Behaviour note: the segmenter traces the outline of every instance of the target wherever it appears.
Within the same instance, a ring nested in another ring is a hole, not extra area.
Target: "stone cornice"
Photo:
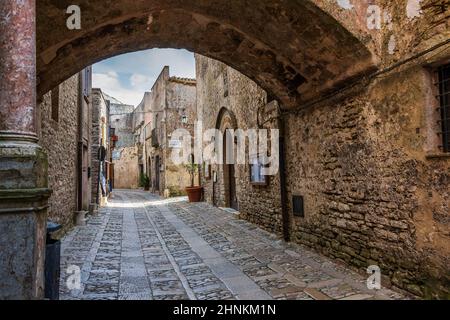
[[[52,190],[48,188],[35,188],[33,189],[0,189],[0,201],[21,199],[19,200],[24,201],[40,201],[45,200],[49,198],[52,192]]]

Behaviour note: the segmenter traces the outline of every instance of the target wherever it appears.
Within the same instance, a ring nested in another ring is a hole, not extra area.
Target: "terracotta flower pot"
[[[197,186],[195,187],[187,187],[186,190],[188,196],[189,202],[200,202],[202,198],[202,195],[203,187]]]

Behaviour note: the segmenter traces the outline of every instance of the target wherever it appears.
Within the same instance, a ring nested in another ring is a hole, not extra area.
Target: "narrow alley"
[[[201,300],[238,299],[296,299],[300,300],[357,299],[405,299],[403,295],[384,288],[377,291],[368,290],[365,277],[300,246],[285,243],[254,225],[236,218],[235,214],[203,203],[191,204],[180,198],[165,200],[157,196],[138,190],[116,190],[108,206],[101,208],[99,214],[90,218],[85,226],[77,227],[63,239],[61,265],[61,299],[115,300],[140,299],[152,300],[179,299]],[[81,285],[79,289],[69,290],[66,284],[69,275],[65,272],[75,265],[81,268]]]

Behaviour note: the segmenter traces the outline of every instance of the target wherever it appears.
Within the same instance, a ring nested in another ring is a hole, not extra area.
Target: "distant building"
[[[48,163],[49,167],[48,174],[49,186],[52,190],[52,194],[49,200],[49,219],[63,225],[64,230],[68,230],[73,225],[76,212],[88,211],[91,200],[91,158],[90,154],[91,134],[91,124],[92,120],[91,113],[91,86],[92,68],[88,67],[62,83],[46,94],[39,103],[38,114],[38,132],[42,146],[48,155]]]
[[[176,147],[177,142],[170,139],[174,129],[187,129],[193,136],[194,125],[196,118],[196,83],[195,79],[171,77],[168,65],[161,72],[152,88],[151,92],[145,94],[143,100],[134,113],[134,130],[139,156],[139,172],[149,177],[151,184],[152,191],[156,192],[167,197],[185,194],[185,188],[190,185],[190,177],[185,167],[173,163],[171,159],[172,147]]]

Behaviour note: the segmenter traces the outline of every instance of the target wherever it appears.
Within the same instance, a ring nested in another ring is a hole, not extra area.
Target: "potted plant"
[[[203,187],[199,186],[195,186],[195,174],[198,170],[198,165],[191,161],[191,162],[185,165],[186,169],[188,172],[190,176],[190,186],[185,188],[188,196],[189,202],[200,202],[202,198],[202,195]]]
[[[143,187],[145,191],[151,190],[150,189],[150,181],[149,177],[145,174],[142,174],[140,178],[140,186]]]

